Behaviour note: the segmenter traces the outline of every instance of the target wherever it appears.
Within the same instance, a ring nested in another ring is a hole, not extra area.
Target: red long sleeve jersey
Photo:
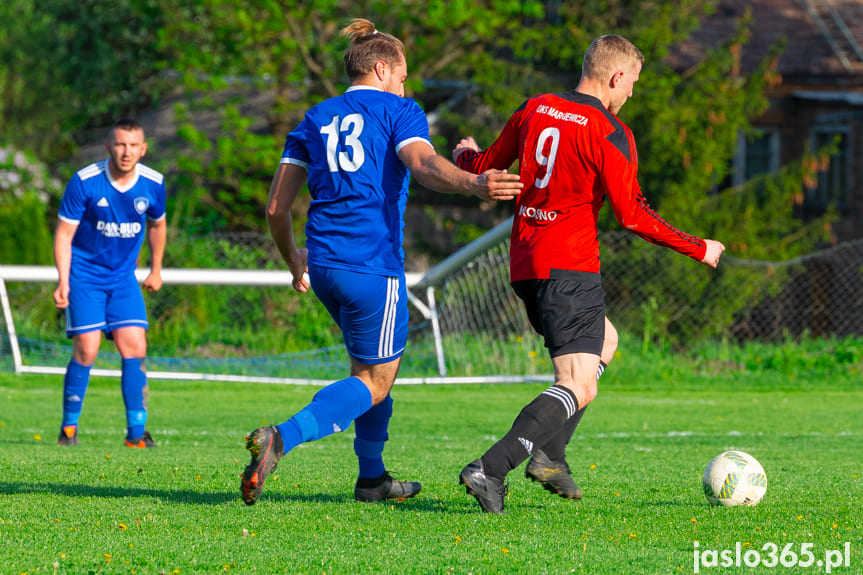
[[[607,195],[618,222],[626,229],[655,244],[668,247],[699,261],[705,256],[706,244],[703,239],[684,233],[664,220],[649,207],[637,181],[637,152],[632,132],[595,98],[575,91],[562,94],[545,94],[527,100],[512,116],[495,142],[483,152],[465,151],[459,156],[457,163],[462,168],[477,174],[491,168],[508,169],[517,158],[523,190],[517,201],[511,240],[511,280],[548,279],[552,269],[600,272],[597,219],[599,211]]]

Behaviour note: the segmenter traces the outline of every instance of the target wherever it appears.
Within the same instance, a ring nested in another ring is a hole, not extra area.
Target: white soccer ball
[[[756,506],[766,492],[767,484],[766,474],[762,466],[753,456],[741,451],[726,451],[714,458],[707,467],[702,478],[703,488],[706,498],[711,505],[734,506]]]

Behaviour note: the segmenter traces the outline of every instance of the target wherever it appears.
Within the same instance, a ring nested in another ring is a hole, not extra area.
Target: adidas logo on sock
[[[524,446],[528,454],[532,454],[534,444],[531,441],[521,437],[518,438],[518,439],[520,443]]]
[[[334,423],[333,426],[333,432],[336,433],[341,432],[342,430],[339,426],[338,424]]]
[[[102,197],[97,203],[97,207],[107,207],[110,205],[105,197]]]

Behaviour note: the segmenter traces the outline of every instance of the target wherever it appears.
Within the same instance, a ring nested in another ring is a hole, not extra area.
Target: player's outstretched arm
[[[65,309],[68,305],[70,268],[71,264],[72,241],[78,226],[59,219],[55,234],[53,250],[54,254],[55,265],[57,269],[59,279],[57,288],[53,291],[53,297],[55,305],[58,309]]]
[[[293,276],[293,288],[300,293],[308,292],[310,286],[305,277],[308,253],[306,248],[301,249],[297,247],[293,229],[291,209],[295,200],[307,178],[307,173],[305,169],[294,164],[285,163],[280,165],[274,177],[270,190],[266,213],[266,217],[269,229],[279,251],[290,270]]]
[[[706,247],[705,255],[700,262],[710,267],[715,268],[717,267],[721,256],[725,250],[725,246],[721,242],[710,239],[705,239]]]
[[[462,170],[438,154],[426,142],[414,142],[403,147],[398,153],[400,158],[411,173],[424,187],[440,192],[459,193],[463,195],[474,195],[486,200],[512,200],[519,194],[522,187],[517,174],[510,174],[504,170],[487,170],[478,176]]]
[[[162,286],[161,271],[167,236],[167,217],[154,221],[148,221],[147,226],[147,236],[151,257],[151,264],[150,273],[143,283],[144,289],[155,292],[159,290]]]

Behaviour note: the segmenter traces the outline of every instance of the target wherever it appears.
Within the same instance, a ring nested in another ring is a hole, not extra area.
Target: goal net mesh
[[[684,346],[706,338],[731,340],[774,340],[805,333],[818,338],[861,334],[863,327],[863,241],[851,242],[787,262],[754,262],[725,257],[719,269],[713,271],[671,251],[653,246],[623,231],[602,234],[602,276],[608,315],[619,329],[650,344]],[[165,285],[159,293],[145,293],[149,320],[147,372],[327,381],[344,377],[350,364],[337,327],[313,294],[298,294],[286,285],[243,285],[244,273],[285,271],[271,240],[266,235],[236,234],[230,236],[172,238],[166,267],[226,270],[220,284]],[[541,338],[531,330],[521,304],[509,286],[508,237],[447,274],[434,288],[439,330],[417,305],[411,305],[410,335],[399,375],[401,380],[429,378],[522,379],[549,378],[552,369]],[[53,282],[4,281],[23,365],[64,369],[73,351],[64,334],[64,315],[52,306]],[[0,371],[14,370],[9,323],[0,317]],[[121,363],[114,346],[105,341],[95,368],[116,369]],[[429,305],[424,289],[413,289],[415,297]]]

